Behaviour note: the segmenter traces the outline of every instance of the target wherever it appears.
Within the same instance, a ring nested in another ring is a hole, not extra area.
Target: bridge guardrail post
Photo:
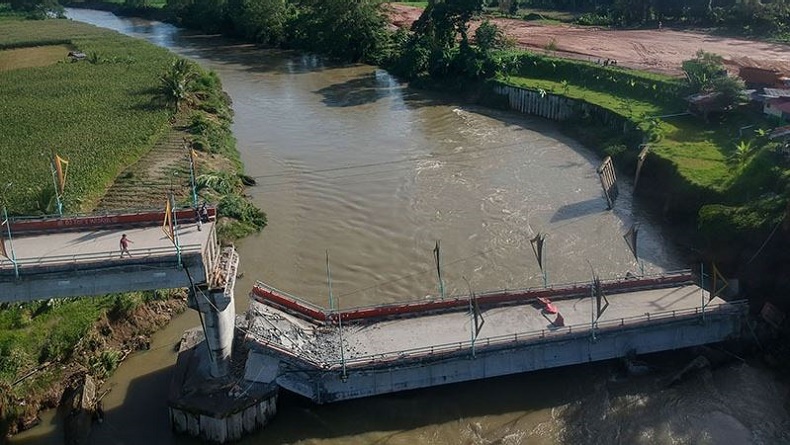
[[[0,252],[5,256],[12,262],[14,269],[15,275],[15,279],[18,280],[19,278],[19,265],[16,259],[15,251],[13,246],[13,242],[9,217],[8,219],[7,207],[4,206],[3,209],[4,215],[4,219],[3,224],[6,225],[11,253],[10,258],[5,250],[5,247],[2,235],[0,232],[0,243],[3,243],[0,246]]]

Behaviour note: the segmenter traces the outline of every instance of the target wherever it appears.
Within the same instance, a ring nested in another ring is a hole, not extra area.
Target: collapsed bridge
[[[323,403],[608,359],[680,348],[722,341],[739,334],[748,308],[744,301],[727,302],[701,288],[689,271],[658,276],[566,285],[546,288],[498,291],[454,298],[328,311],[260,282],[252,289],[246,340],[252,345],[246,364],[245,378],[250,381],[272,383],[319,403]]]

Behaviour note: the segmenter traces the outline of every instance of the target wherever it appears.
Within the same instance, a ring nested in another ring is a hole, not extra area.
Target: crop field
[[[65,60],[67,53],[73,49],[65,45],[49,45],[45,46],[0,50],[0,71],[8,71],[17,69],[46,66]]]
[[[50,168],[50,158],[53,151],[70,162],[64,195],[65,208],[68,212],[89,211],[122,169],[138,160],[168,129],[169,112],[157,100],[155,90],[159,83],[159,77],[168,67],[174,56],[163,49],[113,32],[68,20],[46,20],[37,22],[21,21],[0,21],[0,49],[21,48],[50,45],[67,45],[88,55],[87,60],[0,71],[0,91],[4,92],[0,105],[0,134],[4,135],[0,140],[0,197],[7,203],[10,214],[30,214],[51,213],[53,183]]]

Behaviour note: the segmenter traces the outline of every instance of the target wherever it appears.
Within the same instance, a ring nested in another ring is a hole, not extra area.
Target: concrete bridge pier
[[[229,375],[234,333],[235,312],[234,289],[239,258],[234,248],[230,247],[223,250],[213,276],[209,277],[208,283],[194,286],[189,292],[189,306],[200,313],[201,321],[209,351],[209,367],[211,376],[215,378],[221,378]]]
[[[239,386],[243,376],[233,370],[231,366],[235,319],[234,290],[239,257],[232,247],[223,249],[211,269],[206,271],[207,281],[199,284],[192,284],[189,296],[189,305],[200,313],[202,328],[188,330],[182,339],[168,394],[168,403],[171,425],[175,432],[201,438],[212,443],[225,443],[238,440],[267,425],[277,412],[278,387],[276,383],[247,382]]]

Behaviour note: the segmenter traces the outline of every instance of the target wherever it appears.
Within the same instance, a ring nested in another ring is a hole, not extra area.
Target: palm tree
[[[738,166],[743,166],[751,153],[752,149],[752,140],[743,140],[735,145],[735,150],[732,155],[732,159],[734,163]]]
[[[175,113],[178,113],[183,107],[191,104],[195,100],[194,89],[194,81],[197,76],[197,73],[192,63],[185,59],[177,59],[173,63],[168,71],[160,77],[160,85],[159,92],[161,97],[166,104],[173,107]]]

